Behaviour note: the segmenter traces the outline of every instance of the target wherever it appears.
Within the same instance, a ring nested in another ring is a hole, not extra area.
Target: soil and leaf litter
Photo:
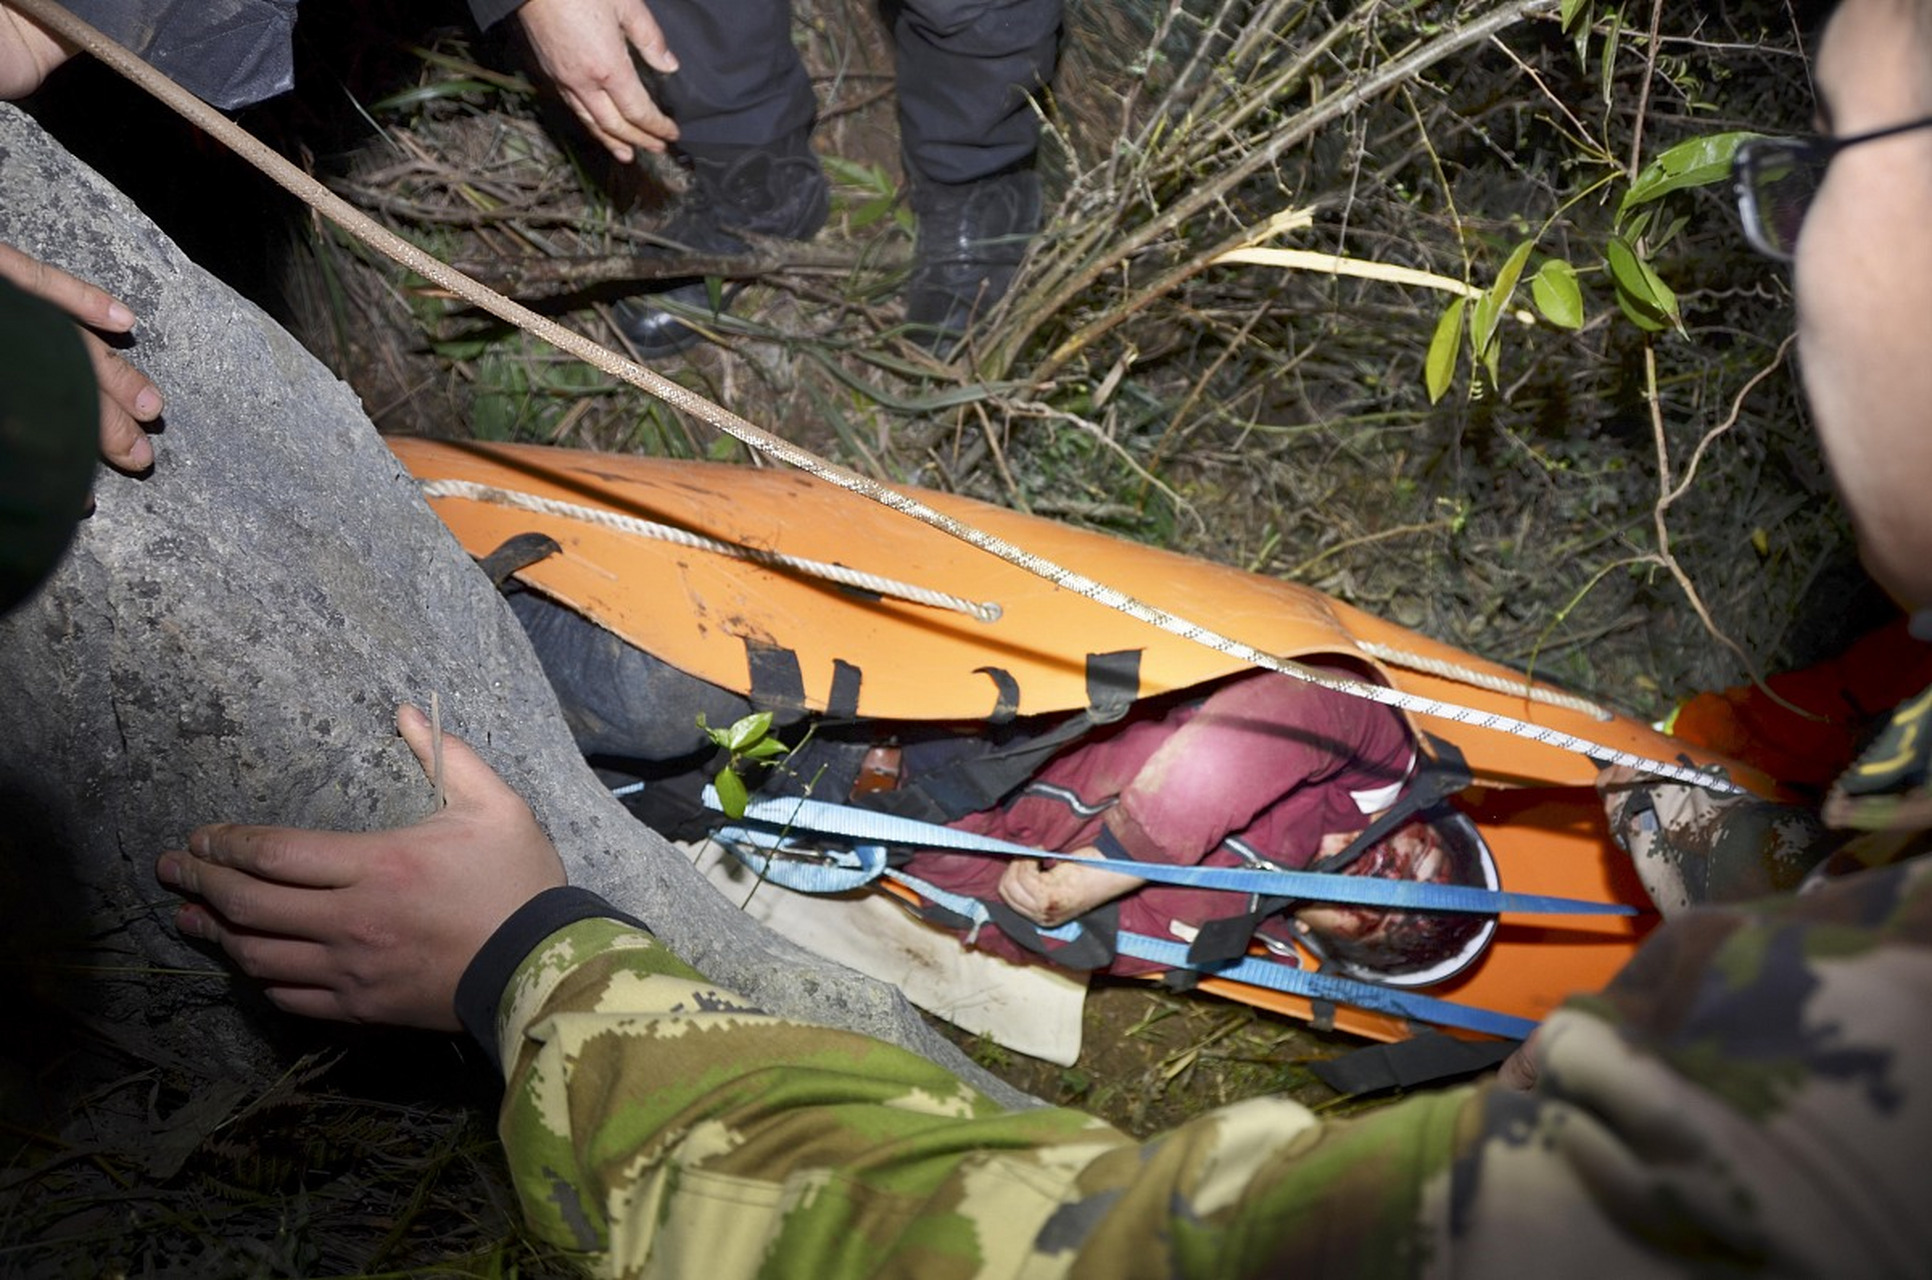
[[[839,194],[832,228],[760,275],[719,338],[663,372],[754,420],[871,475],[966,493],[1312,586],[1429,635],[1651,717],[1691,690],[1728,685],[1829,651],[1867,599],[1790,376],[1788,285],[1741,244],[1717,172],[1730,134],[1803,129],[1808,118],[1798,20],[1785,4],[1318,5],[1074,5],[1043,153],[1055,212],[1016,293],[956,363],[940,365],[896,335],[894,292],[911,239],[899,186],[885,45],[864,5],[799,4],[799,30],[824,108],[818,138]],[[0,1270],[81,1275],[107,1264],[158,1274],[561,1273],[516,1241],[507,1189],[492,1178],[485,1081],[443,1043],[354,1038],[345,1064],[255,1098],[228,1097],[193,1064],[144,1060],[139,1042],[101,1028],[82,1041],[96,1084],[63,1115],[5,1118],[18,1144]],[[341,192],[408,238],[487,279],[528,281],[568,323],[614,341],[603,312],[665,196],[652,174],[619,174],[553,124],[516,61],[457,26],[399,32],[394,14],[355,4],[303,17],[310,50],[301,100],[252,117]],[[321,227],[293,255],[284,293],[298,333],[348,379],[385,430],[746,461],[743,447],[427,289]],[[1031,1064],[982,1043],[975,1056],[1043,1097],[1088,1107],[1140,1133],[1237,1097],[1277,1091],[1328,1105],[1303,1064],[1355,1043],[1226,1005],[1132,986],[1101,987],[1088,1002],[1088,1053],[1074,1069]],[[146,973],[159,998],[234,999],[225,977]]]

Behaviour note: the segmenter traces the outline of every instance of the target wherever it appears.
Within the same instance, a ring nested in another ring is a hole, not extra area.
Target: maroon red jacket
[[[1263,670],[1219,685],[1202,700],[1139,708],[1057,755],[1004,806],[955,820],[954,827],[1058,853],[1097,848],[1110,857],[1188,865],[1306,867],[1326,834],[1365,828],[1369,815],[1393,803],[1415,760],[1410,734],[1398,715],[1386,707]],[[1121,900],[1120,929],[1186,943],[1201,922],[1247,911],[1248,895],[1151,883]],[[1006,859],[965,854],[921,853],[905,867],[909,873],[953,892],[993,902]],[[976,946],[1016,960],[1033,954],[989,926],[974,939]],[[1159,966],[1120,957],[1110,968],[1117,973],[1143,973]]]

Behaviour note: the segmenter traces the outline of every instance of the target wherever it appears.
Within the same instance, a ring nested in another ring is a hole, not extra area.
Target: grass
[[[1831,638],[1789,628],[1793,602],[1822,589],[1858,596],[1842,521],[1816,498],[1818,463],[1786,368],[1757,385],[1664,524],[1669,561],[1658,539],[1658,443],[1678,466],[1756,375],[1774,366],[1792,317],[1781,275],[1743,249],[1723,198],[1701,190],[1668,196],[1642,246],[1681,304],[1681,330],[1649,335],[1622,318],[1598,253],[1613,229],[1628,158],[1745,121],[1802,121],[1775,6],[1737,6],[1656,44],[1627,28],[1608,61],[1600,38],[1585,58],[1550,21],[1508,24],[1509,6],[1077,5],[1043,151],[1056,211],[1017,289],[960,362],[940,366],[898,337],[894,296],[909,244],[882,42],[864,7],[828,0],[801,13],[801,39],[826,109],[818,140],[836,189],[834,225],[758,280],[719,337],[660,371],[806,445],[882,478],[946,487],[1309,584],[1478,652],[1537,670],[1650,716],[1686,693],[1813,657]],[[664,193],[642,172],[616,174],[538,119],[536,100],[453,33],[440,33],[409,86],[387,89],[381,140],[339,161],[333,182],[487,276],[567,278],[535,293],[614,345],[604,308]],[[745,453],[638,395],[327,246],[337,260],[298,279],[303,328],[323,350],[344,332],[361,338],[340,363],[386,429],[742,460]],[[1534,233],[1537,256],[1575,262],[1583,312],[1578,329],[1503,321],[1494,374],[1464,365],[1443,400],[1431,404],[1422,371],[1444,294],[1432,288],[1251,265],[1214,265],[1227,247],[1256,240],[1488,286],[1514,246]],[[1284,209],[1307,210],[1306,226],[1268,238]],[[1687,586],[1734,648],[1707,633]]]
[[[1623,317],[1600,257],[1620,187],[1643,158],[1684,137],[1747,125],[1800,128],[1809,113],[1782,4],[1672,7],[1654,45],[1637,6],[1609,57],[1607,5],[1586,39],[1534,20],[1459,42],[1458,25],[1508,11],[1479,4],[1076,2],[1042,155],[1055,212],[1015,293],[959,362],[939,364],[900,338],[895,296],[909,249],[885,46],[867,5],[811,0],[796,6],[836,199],[832,227],[751,286],[720,340],[660,369],[681,383],[870,475],[951,489],[1311,585],[1398,622],[1652,716],[1686,693],[1813,657],[1844,637],[1866,596],[1780,347],[1793,319],[1782,273],[1749,259],[1718,193],[1675,193],[1642,247],[1681,305],[1681,326],[1649,334]],[[377,1040],[246,1087],[151,1054],[129,1028],[77,1028],[50,1012],[61,1050],[9,1048],[0,1181],[0,1274],[562,1276],[570,1266],[523,1241],[488,1120],[490,1084],[440,1042]],[[615,344],[608,316],[676,174],[615,170],[552,123],[511,57],[455,28],[399,32],[387,11],[352,5],[303,17],[323,67],[302,99],[266,121],[340,190],[395,228]],[[284,281],[294,326],[391,432],[562,442],[611,451],[748,461],[741,446],[458,306],[328,233],[306,238]],[[1305,1067],[1349,1043],[1249,1012],[1131,984],[1104,988],[1089,1005],[1089,1057],[1067,1070],[978,1046],[980,1060],[1025,1087],[1145,1134],[1255,1092],[1337,1106]],[[1248,241],[1409,268],[1485,288],[1532,233],[1538,254],[1577,264],[1585,318],[1575,330],[1503,320],[1494,373],[1465,359],[1439,401],[1424,374],[1445,295],[1429,287],[1216,261]],[[1708,435],[1694,485],[1658,510]],[[1262,235],[1286,209],[1310,210],[1305,229]]]
[[[493,1083],[486,1068],[458,1057],[440,1037],[337,1035],[332,1049],[296,1057],[265,1082],[225,1076],[216,1066],[167,1054],[131,1025],[81,1024],[57,1009],[20,1010],[36,1041],[30,1051],[8,1052],[4,1115],[0,1123],[0,1273],[12,1277],[129,1276],[203,1278],[356,1276],[575,1277],[575,1263],[526,1239],[491,1121]],[[150,999],[158,1005],[179,996],[158,976]]]

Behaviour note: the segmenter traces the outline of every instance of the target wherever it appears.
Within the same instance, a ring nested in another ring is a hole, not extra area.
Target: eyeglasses
[[[1791,262],[1804,219],[1833,158],[1849,147],[1932,126],[1932,117],[1848,137],[1760,138],[1741,143],[1733,158],[1733,182],[1746,239],[1754,249],[1780,262]]]

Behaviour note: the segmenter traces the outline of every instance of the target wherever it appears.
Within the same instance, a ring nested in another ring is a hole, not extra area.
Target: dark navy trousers
[[[915,176],[942,184],[982,179],[1028,158],[1038,146],[1038,118],[1030,96],[1048,83],[1056,60],[1062,0],[889,0],[885,11],[895,37],[897,88],[904,155]],[[792,42],[789,0],[651,0],[651,8],[680,62],[680,72],[658,79],[662,102],[679,124],[682,147],[699,157],[769,143],[809,130],[816,107],[812,86]]]

